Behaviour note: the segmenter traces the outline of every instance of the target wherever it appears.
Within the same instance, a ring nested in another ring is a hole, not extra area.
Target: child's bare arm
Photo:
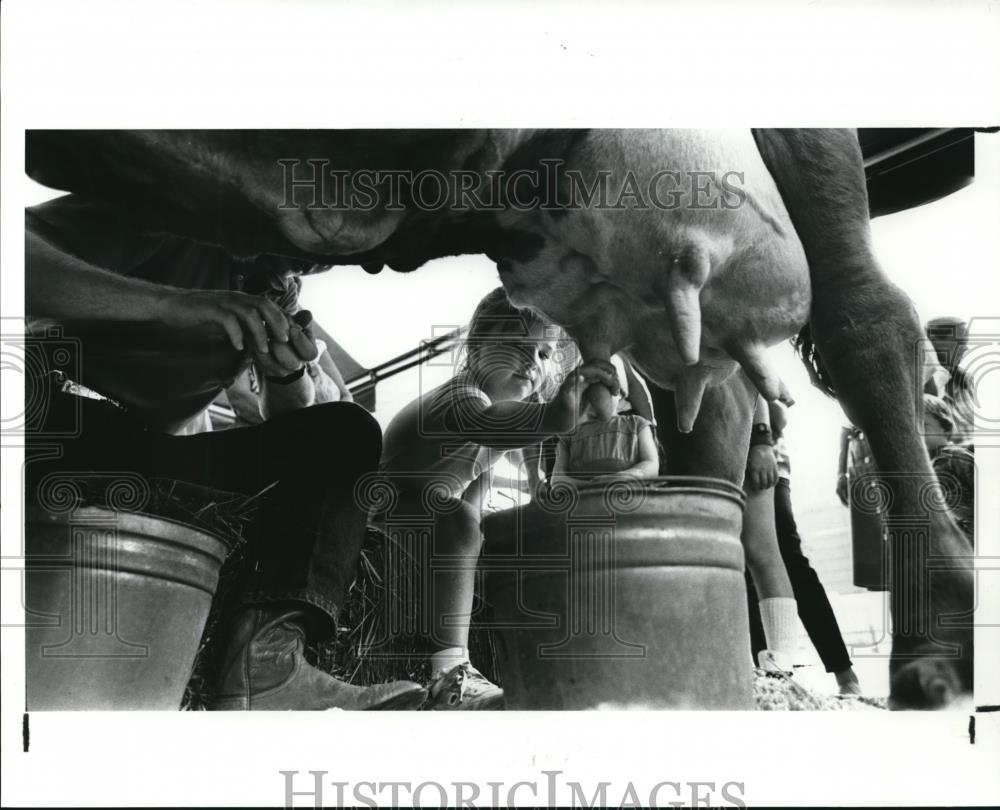
[[[568,375],[555,399],[547,403],[533,403],[518,401],[501,401],[486,405],[483,401],[469,399],[462,402],[460,408],[453,409],[446,415],[446,428],[458,438],[475,442],[483,446],[501,450],[515,449],[538,443],[552,435],[564,433],[574,428],[578,417],[582,390],[594,382],[599,382],[617,392],[617,378],[613,365],[596,361],[583,365]]]

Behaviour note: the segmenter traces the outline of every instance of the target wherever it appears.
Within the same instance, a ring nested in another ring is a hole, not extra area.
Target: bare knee
[[[438,512],[435,522],[434,553],[440,555],[470,557],[478,556],[482,545],[481,516],[475,508],[460,499],[450,502]]]

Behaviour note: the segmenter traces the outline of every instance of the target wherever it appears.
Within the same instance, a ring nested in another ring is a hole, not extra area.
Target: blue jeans
[[[312,606],[310,625],[317,636],[330,635],[335,629],[336,617],[354,577],[367,522],[366,510],[357,503],[354,490],[359,477],[376,469],[381,449],[381,432],[372,415],[353,403],[328,403],[277,416],[258,426],[179,437],[146,429],[113,404],[56,393],[50,399],[44,422],[34,436],[28,436],[26,455],[27,498],[30,503],[49,474],[86,477],[87,473],[114,472],[182,482],[208,503],[218,495],[205,489],[255,496],[266,490],[256,501],[256,511],[247,532],[247,561],[252,571],[243,598],[244,603],[291,602]],[[76,436],[54,440],[45,429],[59,424],[78,419]],[[60,458],[44,457],[45,446],[61,448]]]

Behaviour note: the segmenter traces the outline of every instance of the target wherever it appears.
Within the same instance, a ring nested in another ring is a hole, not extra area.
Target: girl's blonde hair
[[[518,308],[511,304],[503,287],[498,287],[483,297],[474,311],[467,330],[462,367],[463,372],[469,372],[476,353],[485,345],[504,339],[515,340],[529,337],[538,327],[550,331],[557,344],[557,354],[554,372],[543,381],[537,396],[544,401],[552,397],[557,390],[563,376],[572,366],[566,367],[566,357],[572,358],[574,367],[576,355],[575,345],[561,328],[550,323],[531,310]]]

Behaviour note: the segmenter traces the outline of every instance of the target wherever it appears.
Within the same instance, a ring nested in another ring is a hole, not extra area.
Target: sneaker
[[[770,650],[760,650],[758,657],[759,667],[766,672],[784,673],[791,675],[793,671],[792,663],[790,657],[785,654]]]
[[[502,709],[504,704],[503,690],[491,682],[472,666],[467,660],[435,678],[428,687],[429,695],[426,708],[433,710],[495,710]]]

